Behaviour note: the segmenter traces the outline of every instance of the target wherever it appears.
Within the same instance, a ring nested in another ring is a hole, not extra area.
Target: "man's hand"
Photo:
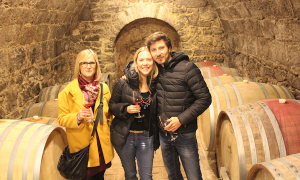
[[[127,79],[126,75],[123,75],[121,78],[125,80]]]
[[[177,117],[171,117],[168,121],[170,122],[164,129],[167,131],[173,132],[177,130],[181,125],[181,123]]]

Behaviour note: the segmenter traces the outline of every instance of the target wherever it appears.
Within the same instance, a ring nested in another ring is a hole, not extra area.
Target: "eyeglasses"
[[[85,68],[89,65],[94,68],[95,66],[96,68],[96,62],[94,61],[90,62],[81,62],[78,64],[83,65],[81,66]]]

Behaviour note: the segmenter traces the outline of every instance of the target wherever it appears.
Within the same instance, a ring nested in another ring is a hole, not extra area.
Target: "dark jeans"
[[[142,133],[132,133],[130,132],[127,138],[127,140],[123,148],[124,149],[121,149],[115,148],[121,160],[121,162],[125,172],[125,179],[128,180],[137,180],[137,176],[136,163],[135,159],[137,160],[138,168],[139,172],[140,180],[152,180],[152,171],[154,154],[153,137],[153,136],[149,137],[149,133],[148,132]]]
[[[199,161],[198,146],[195,132],[189,133],[180,133],[173,135],[178,137],[174,141],[170,141],[170,134],[165,132],[160,131],[160,139],[162,155],[165,167],[168,174],[169,180],[184,180],[180,170],[180,165],[179,156],[185,171],[186,175],[189,180],[202,180],[202,176],[200,168]]]

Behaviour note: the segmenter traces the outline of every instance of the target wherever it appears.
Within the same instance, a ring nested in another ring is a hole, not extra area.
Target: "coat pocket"
[[[119,148],[123,147],[126,141],[127,137],[125,134],[123,135],[117,132],[116,130],[112,129],[111,130],[111,140],[112,144],[115,148]]]

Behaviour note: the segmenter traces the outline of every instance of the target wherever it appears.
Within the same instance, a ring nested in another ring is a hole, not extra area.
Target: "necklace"
[[[142,96],[142,102],[139,104],[144,108],[142,109],[146,109],[151,103],[151,93],[149,93],[149,96],[145,98]]]

